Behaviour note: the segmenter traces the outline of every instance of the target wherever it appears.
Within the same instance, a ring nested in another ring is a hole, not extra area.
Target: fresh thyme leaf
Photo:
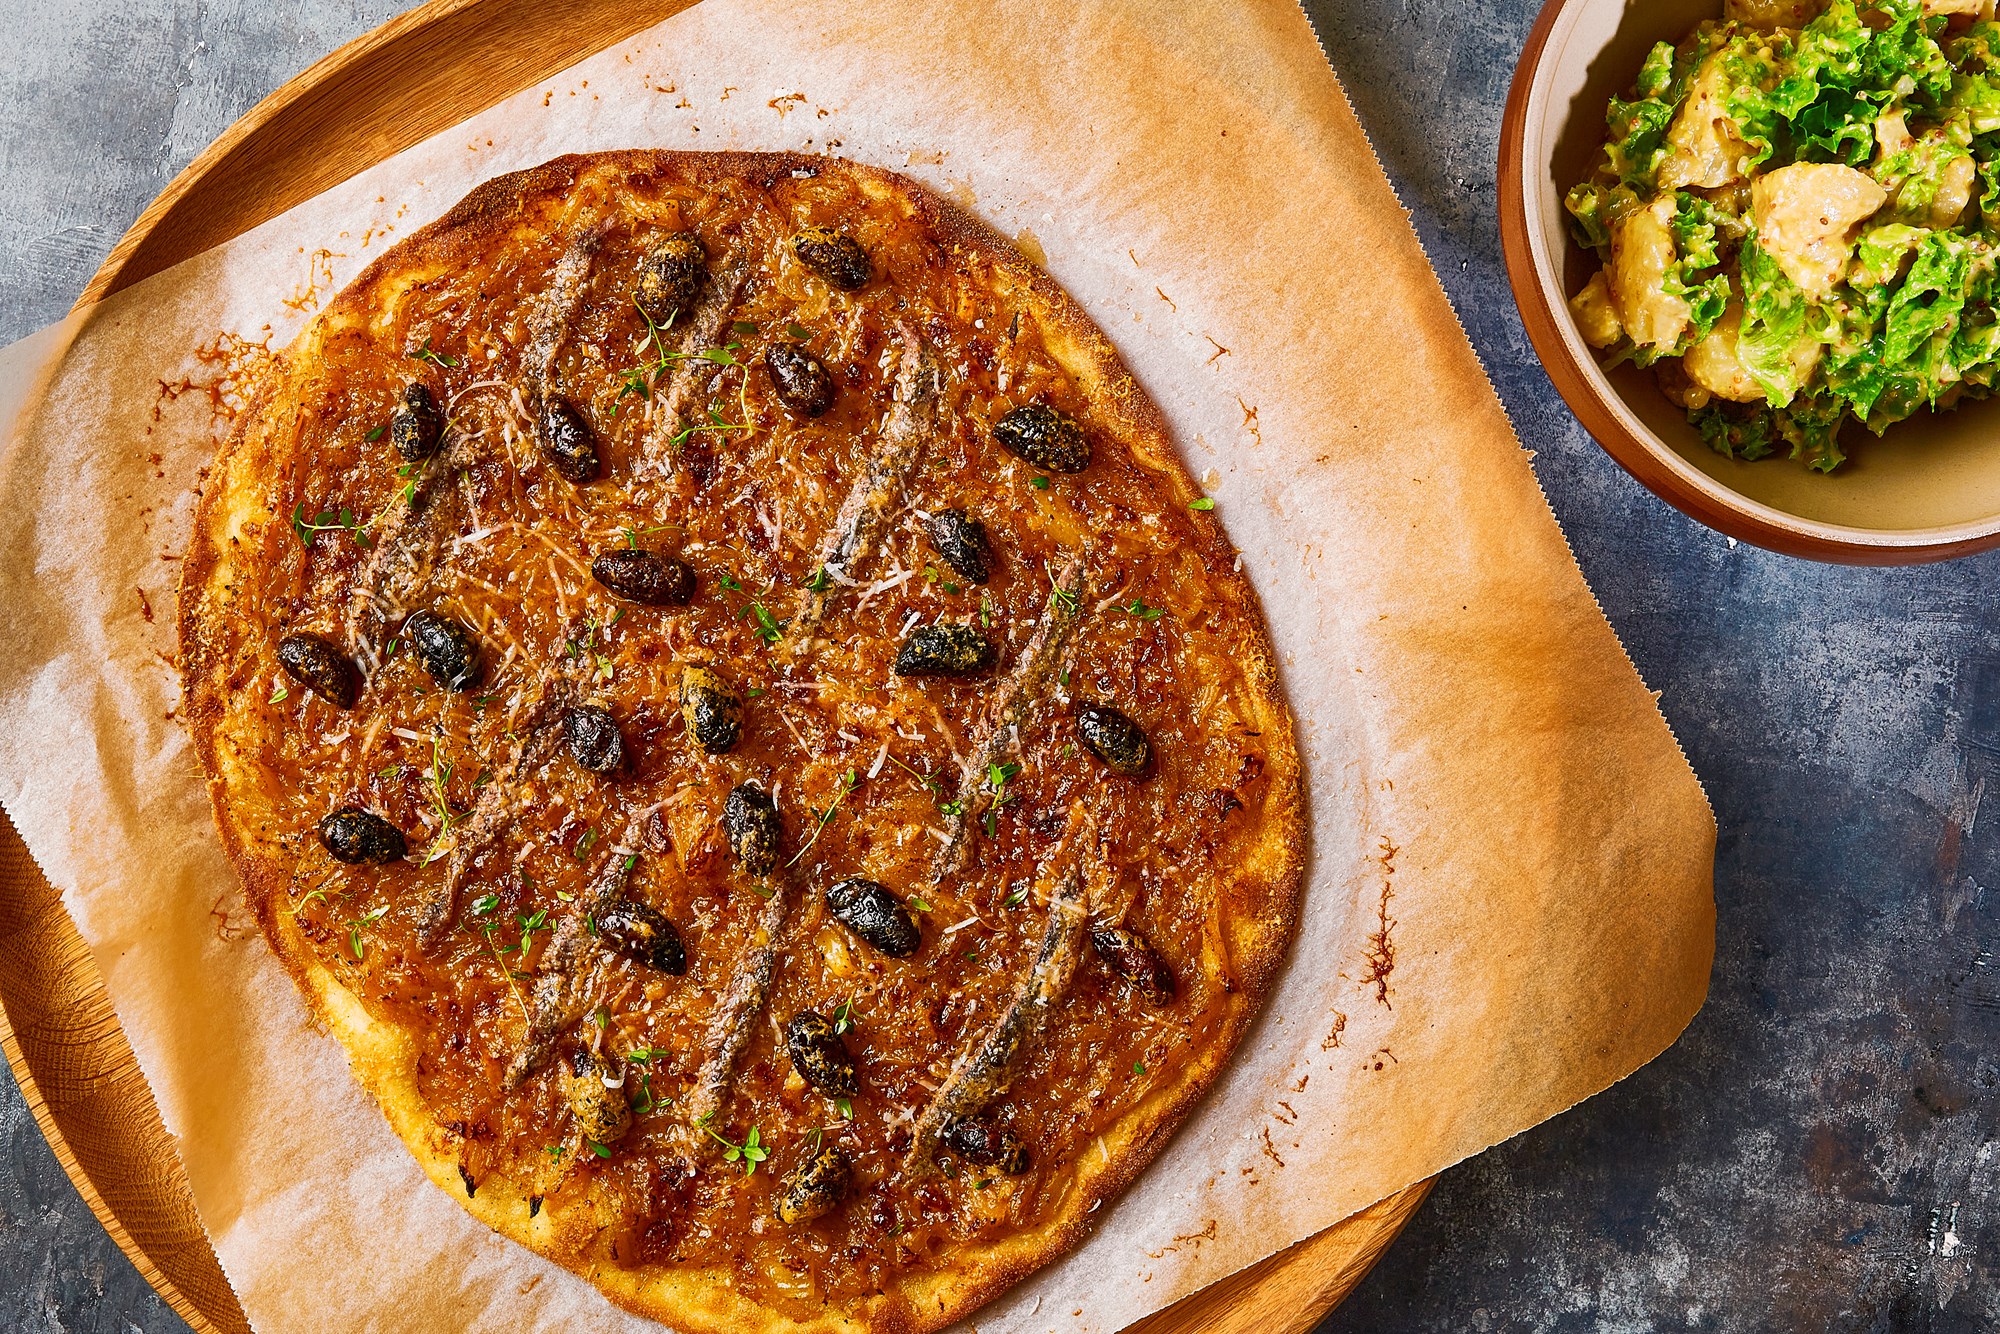
[[[1050,485],[1050,481],[1048,477],[1039,475],[1030,479],[1030,485],[1039,490],[1047,490]]]
[[[768,1159],[768,1152],[761,1142],[761,1133],[758,1127],[752,1126],[743,1143],[737,1144],[714,1130],[708,1123],[714,1113],[701,1119],[698,1123],[705,1133],[725,1147],[724,1159],[728,1162],[743,1162],[746,1177],[754,1174],[756,1165]]]
[[[1146,1067],[1143,1061],[1135,1061],[1133,1067],[1133,1073],[1143,1075],[1147,1073]]]
[[[434,351],[431,346],[431,339],[427,336],[422,345],[417,351],[407,354],[408,359],[431,362],[442,367],[455,368],[460,364],[458,360]]]
[[[927,913],[934,910],[931,904],[921,897],[913,896],[909,901],[909,905],[918,911]]]
[[[1216,507],[1213,498],[1203,497],[1191,502],[1190,508],[1197,511],[1211,511]]]
[[[773,618],[766,607],[759,601],[751,605],[759,624],[756,631],[758,638],[768,645],[777,643],[782,636],[782,624]]]
[[[576,860],[582,861],[597,838],[597,831],[595,827],[587,828],[576,844],[573,855]]]
[[[469,909],[476,915],[484,916],[490,914],[497,908],[499,901],[497,894],[488,893],[473,901]]]
[[[812,331],[797,323],[787,324],[786,332],[793,339],[803,341],[812,338]]]
[[[1158,619],[1163,613],[1163,608],[1149,606],[1141,600],[1136,599],[1128,605],[1122,606],[1119,609],[1141,620],[1149,621]]]
[[[853,1120],[853,1110],[851,1100],[846,1097],[838,1097],[836,1101],[836,1106],[843,1117],[848,1120]]]
[[[737,335],[743,337],[754,336],[758,331],[758,327],[754,322],[746,321],[735,321],[732,325],[732,331]]]
[[[729,573],[725,571],[719,575],[719,586],[726,590],[735,591],[741,591],[742,585]]]
[[[812,575],[805,581],[804,586],[808,591],[816,592],[823,591],[830,586],[831,581],[823,564],[816,568]]]
[[[281,681],[276,681],[274,685],[274,689],[269,699],[269,703],[276,704],[285,700],[289,694],[287,686]]]
[[[304,517],[305,505],[301,502],[296,505],[292,518],[292,528],[302,545],[310,546],[316,535],[322,532],[348,531],[357,544],[364,547],[370,544],[365,530],[373,520],[357,523],[351,509],[343,508],[338,511],[323,510],[309,522]]]
[[[367,434],[366,439],[371,442],[379,439],[387,429],[387,422],[379,425]]]
[[[670,436],[670,443],[678,448],[698,433],[725,433],[751,429],[747,423],[729,423],[712,407],[706,411],[707,421],[690,425]],[[709,349],[719,355],[720,361],[715,357],[705,358],[723,365],[738,365],[726,349]]]
[[[609,1159],[612,1155],[612,1151],[608,1146],[592,1141],[587,1141],[593,1154],[602,1159]]]
[[[836,1034],[843,1034],[853,1027],[852,1012],[853,999],[851,996],[844,999],[839,1006],[835,1009],[833,1018]]]
[[[839,789],[825,811],[818,816],[816,825],[810,838],[786,864],[787,868],[797,864],[811,848],[832,819],[842,801],[861,784],[855,770],[849,769],[842,777]]]

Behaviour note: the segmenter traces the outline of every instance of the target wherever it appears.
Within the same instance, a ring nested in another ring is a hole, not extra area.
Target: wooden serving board
[[[568,0],[554,19],[545,0],[432,0],[330,54],[259,103],[182,171],[125,234],[78,301],[85,305],[245,232],[416,142],[691,5],[695,0]],[[111,1237],[174,1309],[202,1334],[248,1332],[248,1323],[208,1243],[172,1144],[86,946],[5,814],[0,812],[0,1045],[39,1125],[66,1171]],[[1399,1232],[1429,1189],[1426,1181],[1138,1323],[1128,1334],[1303,1334],[1345,1297]]]

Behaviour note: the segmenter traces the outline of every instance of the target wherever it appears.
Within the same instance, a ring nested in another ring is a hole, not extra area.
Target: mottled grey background
[[[2000,564],[1994,557],[1908,573],[1828,569],[1733,546],[1656,502],[1609,463],[1556,397],[1526,343],[1502,270],[1494,216],[1495,149],[1502,99],[1534,9],[1530,0],[1313,0],[1308,7],[1526,444],[1585,571],[1708,786],[1720,820],[1718,961],[1709,1005],[1674,1050],[1614,1090],[1447,1175],[1403,1238],[1321,1334],[1487,1331],[1982,1331],[2000,1328],[1999,980],[1992,966],[2000,909],[1984,880],[2000,876],[2000,847],[1977,826],[1984,784],[2000,760],[2000,627],[1986,609]],[[57,318],[144,203],[229,122],[298,69],[403,7],[389,0],[5,0],[9,56],[0,72],[0,342]],[[183,1328],[111,1245],[64,1178],[10,1083],[0,1082],[0,1331],[171,1331]]]

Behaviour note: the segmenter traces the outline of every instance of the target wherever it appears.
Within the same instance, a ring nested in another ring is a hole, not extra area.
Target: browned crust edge
[[[915,1274],[850,1315],[832,1310],[810,1321],[796,1321],[736,1295],[726,1271],[607,1267],[559,1240],[547,1214],[527,1220],[527,1192],[497,1173],[466,1199],[444,1134],[428,1120],[415,1090],[414,1060],[397,1030],[370,1018],[279,911],[290,873],[258,850],[231,795],[222,760],[226,689],[214,601],[231,574],[216,508],[232,477],[264,448],[253,432],[297,355],[326,321],[362,308],[371,288],[398,271],[440,259],[466,243],[500,231],[531,207],[568,192],[583,169],[612,166],[637,175],[695,180],[725,178],[773,179],[799,169],[847,173],[902,197],[940,242],[1002,272],[1028,292],[1045,324],[1061,330],[1071,344],[1065,363],[1086,381],[1092,402],[1119,419],[1121,444],[1166,481],[1184,506],[1201,496],[1170,442],[1166,420],[1128,372],[1110,342],[1068,294],[983,223],[899,174],[838,159],[789,154],[629,151],[567,156],[482,183],[443,216],[371,262],[274,364],[216,459],[200,500],[183,569],[178,617],[185,722],[205,770],[218,830],[266,936],[319,1021],[341,1040],[356,1074],[429,1177],[484,1224],[590,1280],[618,1306],[699,1334],[760,1330],[781,1334],[926,1334],[968,1314],[1037,1269],[1070,1251],[1088,1234],[1103,1204],[1117,1196],[1152,1162],[1219,1073],[1254,1019],[1286,957],[1298,907],[1307,841],[1302,768],[1256,593],[1239,572],[1210,570],[1210,578],[1232,585],[1253,625],[1249,641],[1237,646],[1263,733],[1285,742],[1268,747],[1265,831],[1256,855],[1222,885],[1229,966],[1237,978],[1222,1029],[1208,1050],[1180,1065],[1178,1081],[1151,1094],[1106,1133],[1098,1170],[1082,1166],[1062,1208],[1040,1227],[996,1243],[967,1245],[947,1269]],[[1201,515],[1217,547],[1229,549],[1214,515]]]

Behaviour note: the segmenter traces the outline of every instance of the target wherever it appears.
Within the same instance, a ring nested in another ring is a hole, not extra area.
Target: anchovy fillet
[[[941,1134],[952,1121],[976,1115],[1007,1087],[1014,1058],[1035,1038],[1066,991],[1080,961],[1087,919],[1085,876],[1073,867],[1062,877],[1050,899],[1049,916],[1037,957],[1004,1013],[959,1057],[952,1071],[915,1123],[908,1159],[913,1169],[932,1161]]]
[[[894,510],[903,497],[907,479],[936,430],[941,385],[937,365],[924,341],[906,325],[898,324],[895,335],[901,347],[895,395],[878,449],[846,498],[821,555],[813,586],[791,628],[793,633],[810,631],[822,623],[836,589],[833,575],[855,580],[875,555]]]
[[[788,880],[778,879],[758,921],[758,938],[735,969],[728,988],[711,1018],[703,1044],[710,1052],[682,1106],[690,1126],[700,1126],[719,1110],[739,1058],[763,1016],[777,964],[778,940],[791,911],[793,892]]]
[[[1086,585],[1081,559],[1075,559],[1055,581],[1046,610],[992,704],[986,730],[971,749],[961,769],[953,814],[946,817],[946,840],[932,861],[933,881],[942,881],[963,871],[973,845],[970,835],[996,794],[986,780],[991,766],[1000,762],[1013,743],[1013,732],[1045,695],[1067,653],[1075,629],[1080,620]]]
[[[353,653],[370,673],[379,665],[378,641],[387,622],[401,614],[403,593],[422,583],[446,536],[455,525],[457,507],[449,502],[459,494],[442,485],[458,473],[463,458],[459,439],[454,438],[421,467],[372,524],[372,544],[351,585],[346,612],[346,637]]]
[[[397,588],[409,589],[421,582],[450,528],[453,507],[440,502],[443,482],[461,475],[467,456],[465,437],[454,433],[430,460],[425,462],[372,526],[373,546],[351,585],[346,616],[347,641],[355,656],[371,667],[379,661],[375,646],[385,624],[403,610]],[[556,360],[580,313],[586,283],[608,227],[600,224],[575,240],[555,266],[550,283],[535,304],[526,363],[531,417],[538,417],[541,397],[552,377]]]
[[[552,272],[550,282],[538,299],[530,319],[530,338],[524,359],[534,400],[538,400],[554,380],[556,364],[581,312],[586,287],[602,244],[611,228],[605,221],[581,233],[565,251]]]
[[[562,718],[581,695],[573,675],[560,665],[542,676],[532,700],[513,730],[512,753],[493,779],[479,789],[472,808],[462,819],[450,851],[445,880],[424,907],[418,928],[418,947],[427,952],[435,948],[455,922],[458,903],[470,874],[473,861],[507,828],[514,813],[520,782],[528,771],[551,756],[560,742]]]
[[[588,980],[609,956],[597,943],[589,925],[626,894],[637,860],[642,828],[641,818],[634,817],[570,912],[558,926],[539,965],[532,991],[528,1028],[521,1047],[505,1072],[504,1087],[510,1090],[519,1086],[553,1051],[560,1038],[581,1014],[580,997],[588,994]]]
[[[697,353],[722,345],[724,332],[748,282],[751,265],[739,257],[726,263],[713,276],[691,312],[663,393],[663,409],[659,419],[664,424],[669,452],[686,440],[682,433],[701,423],[694,420],[723,364]]]

